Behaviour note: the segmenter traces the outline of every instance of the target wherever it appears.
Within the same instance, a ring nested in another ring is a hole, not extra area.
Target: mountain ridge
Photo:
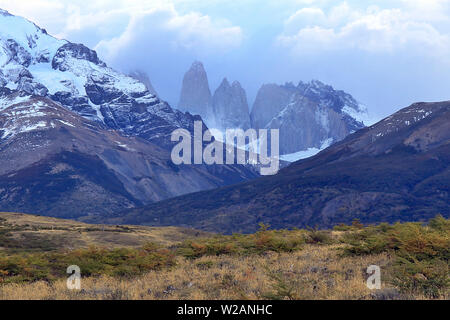
[[[355,217],[366,223],[425,220],[439,213],[448,217],[450,213],[448,183],[450,176],[450,101],[436,103],[418,103],[403,109],[375,124],[357,131],[313,157],[298,161],[283,169],[276,176],[264,177],[237,185],[175,198],[144,207],[105,217],[109,223],[134,223],[157,226],[170,225],[189,226],[204,230],[228,233],[235,232],[254,232],[260,222],[271,225],[275,228],[286,228],[310,226],[329,227],[339,223],[350,223]]]

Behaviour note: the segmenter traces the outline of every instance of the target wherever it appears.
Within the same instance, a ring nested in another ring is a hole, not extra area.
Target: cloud
[[[121,53],[125,48],[138,47],[145,43],[154,42],[147,47],[150,51],[153,46],[163,47],[169,50],[185,50],[200,54],[222,53],[237,47],[241,44],[243,37],[242,31],[239,27],[230,25],[227,21],[213,21],[209,16],[194,12],[182,15],[177,12],[173,7],[151,9],[134,15],[133,14],[125,30],[118,36],[108,40],[101,40],[95,48],[100,52],[106,55],[107,59],[111,60]]]
[[[163,41],[162,46],[168,43],[174,49],[220,53],[238,47],[243,39],[243,32],[239,26],[234,26],[225,19],[213,19],[209,16],[196,12],[179,13],[175,8],[176,0],[171,1],[155,0],[148,1],[130,0],[114,0],[110,1],[100,0],[81,1],[49,0],[17,1],[0,0],[0,6],[11,11],[11,13],[24,16],[49,29],[48,31],[58,37],[80,42],[99,49],[107,58],[113,57],[127,45],[134,45],[133,41],[140,41],[146,38],[154,36]]]
[[[294,32],[302,28],[326,23],[327,17],[321,8],[302,8],[289,17],[285,22],[285,32],[290,33]]]
[[[326,13],[319,8],[303,8],[288,18],[285,22],[285,30],[277,38],[276,43],[281,46],[290,49],[293,54],[307,54],[328,51],[358,50],[373,53],[391,53],[401,50],[410,49],[424,54],[442,57],[450,55],[450,36],[448,32],[449,18],[442,15],[443,6],[449,1],[426,0],[431,3],[430,7],[425,6],[425,1],[413,0],[420,6],[413,6],[411,10],[395,8],[381,9],[373,5],[363,10],[353,9],[345,2],[332,8]],[[438,29],[434,23],[438,21],[446,24],[447,28]],[[422,15],[416,10],[423,4],[426,9]]]

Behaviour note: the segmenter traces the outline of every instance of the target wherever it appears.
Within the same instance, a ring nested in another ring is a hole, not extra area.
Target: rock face
[[[249,110],[245,91],[241,86],[239,82],[235,81],[230,85],[227,79],[225,77],[221,84],[214,93],[213,100],[213,109],[216,127],[221,130],[225,130],[228,128],[240,128],[245,130],[250,128],[250,123]]]
[[[105,130],[100,124],[86,119],[70,111],[48,98],[36,96],[3,88],[0,92],[0,204],[2,210],[26,212],[61,217],[78,218],[89,215],[106,214],[192,192],[219,187],[229,183],[241,181],[243,172],[229,166],[225,175],[205,165],[189,166],[174,166],[168,151],[148,141],[135,137],[125,137],[118,131]]]
[[[280,86],[276,84],[264,84],[259,90],[252,108],[251,117],[251,123],[254,128],[265,128],[270,121],[286,106],[288,105],[292,97],[296,91],[294,87],[290,85]]]
[[[148,91],[152,94],[158,97],[158,95],[151,82],[148,76],[145,72],[138,70],[134,70],[136,71],[133,71],[128,75],[139,81],[143,83]]]
[[[201,116],[208,122],[213,116],[211,99],[212,99],[206,72],[202,63],[197,61],[195,61],[184,76],[183,80],[181,93],[178,108],[181,110],[190,112],[192,114]]]
[[[211,97],[210,91],[206,72],[201,62],[194,62],[191,67],[184,76],[179,105],[180,110],[187,111],[191,113],[200,115],[205,121],[208,127],[223,130],[230,128],[238,128],[247,129],[251,126],[247,99],[245,91],[241,86],[239,82],[235,81],[230,85],[226,77]]]
[[[262,86],[257,95],[251,114],[252,127],[257,128],[280,129],[280,154],[288,154],[311,148],[319,148],[327,141],[340,141],[352,132],[364,127],[362,120],[367,111],[350,95],[342,91],[338,91],[316,80],[309,83],[300,82],[297,87],[291,83],[281,86],[270,84]]]
[[[328,227],[341,223],[350,223],[355,217],[366,223],[427,220],[439,213],[446,217],[450,216],[450,193],[448,181],[450,181],[450,101],[435,103],[417,103],[403,109],[372,126],[361,129],[312,157],[296,162],[280,171],[277,175],[258,179],[237,185],[192,195],[187,195],[141,208],[131,210],[126,214],[111,217],[109,221],[113,223],[139,223],[155,225],[180,225],[220,232],[254,232],[259,222],[270,224],[274,229],[311,226]]]

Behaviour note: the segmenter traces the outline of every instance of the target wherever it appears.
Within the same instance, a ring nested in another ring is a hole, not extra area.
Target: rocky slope
[[[0,206],[3,210],[38,213],[47,215],[77,218],[81,216],[113,212],[191,192],[218,187],[226,184],[239,182],[248,173],[231,167],[224,168],[210,167],[205,165],[191,166],[187,165],[175,166],[170,159],[170,153],[158,146],[138,137],[125,137],[118,131],[106,130],[98,123],[84,118],[70,111],[48,98],[28,95],[24,93],[2,88],[0,94]]]
[[[312,226],[328,227],[342,222],[349,223],[357,217],[364,223],[425,220],[440,213],[446,217],[450,215],[450,191],[448,182],[450,178],[450,101],[435,103],[416,103],[369,127],[359,130],[313,157],[299,161],[282,170],[276,175],[225,188],[179,197],[110,217],[108,221],[112,223],[136,223],[148,225],[167,225],[190,226],[197,228],[222,232],[244,231],[249,232],[256,230],[260,221],[278,228]]]

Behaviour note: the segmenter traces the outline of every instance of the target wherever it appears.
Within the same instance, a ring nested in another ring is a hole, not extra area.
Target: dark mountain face
[[[136,223],[148,225],[169,225],[188,226],[210,231],[225,232],[251,232],[256,230],[259,222],[267,223],[276,228],[313,226],[328,227],[340,223],[350,223],[355,217],[366,223],[425,220],[440,213],[446,217],[450,215],[449,197],[450,189],[450,102],[434,103],[417,103],[400,111],[370,127],[360,130],[311,158],[299,161],[280,171],[277,175],[211,191],[192,194],[164,201],[109,217],[108,221],[112,223]]]
[[[81,216],[110,213],[187,193],[208,189],[239,182],[248,177],[248,171],[239,167],[218,168],[204,165],[192,166],[174,166],[168,151],[139,137],[126,137],[119,131],[106,130],[99,124],[86,119],[66,109],[50,99],[9,90],[3,89],[0,96],[0,206],[2,210],[44,214],[53,216],[77,218]]]

